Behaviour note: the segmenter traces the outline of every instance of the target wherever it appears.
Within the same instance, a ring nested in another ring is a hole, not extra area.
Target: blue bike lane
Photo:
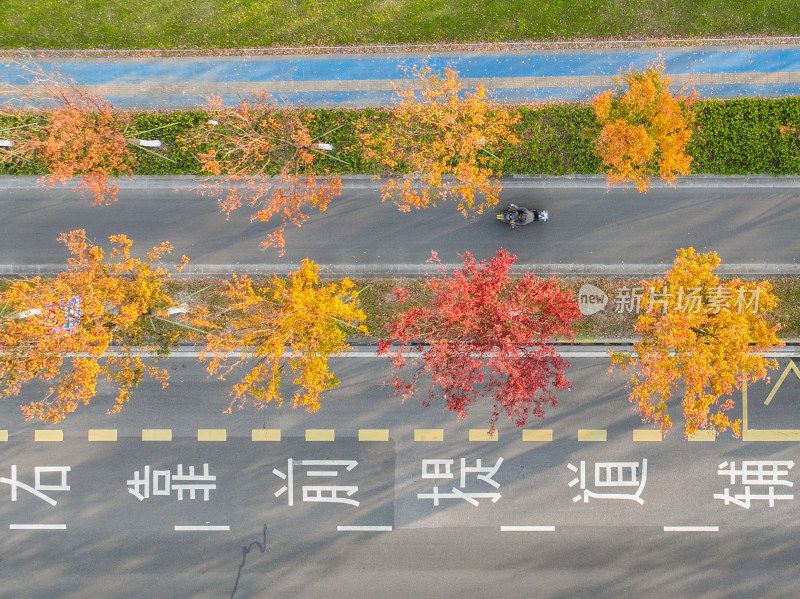
[[[261,90],[272,94],[281,104],[334,107],[361,107],[390,105],[396,88],[417,87],[412,67],[426,64],[435,70],[447,67],[457,70],[467,90],[480,84],[492,91],[497,100],[514,103],[585,100],[614,85],[614,76],[631,67],[640,68],[661,59],[676,86],[688,85],[702,97],[730,98],[748,96],[777,97],[800,94],[800,44],[777,45],[615,48],[452,52],[397,52],[378,54],[257,55],[241,56],[40,58],[36,60],[5,58],[0,64],[0,104],[25,106],[25,95],[32,92],[31,75],[22,65],[57,72],[75,83],[105,97],[120,108],[159,109],[193,108],[204,103],[207,95],[219,95],[227,105],[237,103],[240,98]]]

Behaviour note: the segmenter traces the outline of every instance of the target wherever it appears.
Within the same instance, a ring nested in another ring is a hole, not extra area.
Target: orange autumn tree
[[[737,438],[741,430],[741,420],[731,420],[727,413],[735,406],[732,398],[722,399],[747,384],[767,377],[768,370],[777,367],[777,362],[759,353],[782,345],[775,334],[780,326],[769,324],[764,314],[776,306],[776,300],[769,282],[742,281],[738,279],[723,281],[712,271],[721,263],[716,253],[697,254],[692,247],[678,250],[673,266],[661,279],[641,282],[645,291],[641,299],[640,312],[635,329],[640,338],[634,345],[632,354],[611,352],[611,370],[618,364],[626,371],[630,369],[630,401],[636,404],[644,422],[654,421],[664,434],[673,426],[668,406],[676,395],[680,396],[685,422],[685,435],[690,435],[700,430],[713,430],[717,433],[730,429]]]
[[[156,357],[167,355],[178,334],[177,329],[166,317],[170,308],[176,305],[163,288],[169,274],[154,262],[172,249],[167,241],[147,253],[145,260],[131,256],[132,241],[123,235],[110,236],[112,248],[109,253],[87,241],[85,231],[74,230],[59,237],[73,256],[68,259],[68,269],[51,278],[38,277],[13,282],[0,296],[0,396],[18,395],[24,384],[34,380],[50,381],[51,386],[44,399],[21,406],[26,419],[37,417],[43,421],[56,423],[94,397],[98,380],[107,379],[118,388],[115,405],[109,410],[116,413],[130,397],[131,392],[148,374],[166,384],[167,371],[144,362],[133,350],[137,347],[155,352]]]
[[[194,322],[211,330],[206,338],[207,345],[200,359],[209,360],[208,371],[223,380],[233,369],[254,359],[256,363],[233,388],[230,410],[235,405],[242,409],[250,398],[257,407],[272,403],[282,406],[281,384],[287,367],[294,373],[293,407],[303,406],[309,413],[319,410],[321,394],[339,384],[328,363],[331,356],[349,349],[346,339],[346,332],[367,331],[363,324],[366,315],[357,306],[358,293],[349,278],[327,285],[320,285],[317,265],[306,259],[297,270],[284,279],[275,277],[267,284],[258,284],[245,275],[233,275],[222,295],[227,301],[227,307],[219,314],[206,314]],[[239,351],[241,357],[229,361],[231,351]]]
[[[311,112],[296,110],[278,110],[267,93],[261,92],[233,107],[225,107],[219,97],[209,97],[208,121],[180,140],[185,148],[195,152],[203,173],[211,176],[203,186],[206,191],[218,199],[221,210],[227,215],[246,204],[254,208],[250,219],[267,222],[275,217],[281,220],[276,230],[268,235],[262,246],[279,248],[281,256],[285,245],[284,232],[289,224],[300,227],[309,217],[305,211],[309,206],[324,211],[331,199],[341,194],[341,178],[328,176],[329,170],[320,165],[326,155],[325,144],[320,144],[311,136],[310,125],[314,116]]]
[[[418,93],[413,89],[397,91],[398,100],[384,124],[362,122],[360,138],[364,144],[364,157],[369,160],[377,159],[392,173],[411,173],[409,177],[393,176],[381,187],[383,200],[393,200],[402,211],[435,206],[437,201],[453,200],[464,216],[472,209],[477,213],[496,204],[501,190],[493,164],[499,162],[491,151],[503,144],[519,144],[512,127],[519,121],[519,115],[502,108],[488,98],[486,90],[479,85],[474,92],[463,93],[457,71],[445,69],[442,75],[435,74],[428,66],[415,69],[415,74],[422,84]]]
[[[118,185],[109,185],[109,179],[124,174],[130,175],[137,163],[125,137],[125,128],[130,117],[117,110],[106,100],[83,89],[56,73],[47,73],[40,67],[36,68],[22,67],[32,76],[31,85],[35,91],[30,94],[29,99],[43,106],[33,118],[30,113],[5,108],[2,114],[20,125],[10,127],[3,135],[14,144],[12,151],[0,151],[0,159],[41,161],[50,173],[41,179],[43,183],[53,188],[57,182],[63,185],[75,178],[80,179],[79,190],[90,195],[94,204],[110,203],[116,200]]]
[[[652,64],[643,70],[632,69],[617,78],[617,90],[606,90],[591,102],[598,120],[602,127],[595,142],[595,146],[605,166],[609,183],[616,184],[632,181],[640,192],[646,192],[652,175],[659,175],[665,182],[674,183],[677,174],[686,175],[690,174],[691,158],[685,152],[691,137],[694,118],[692,107],[696,99],[696,93],[685,96],[682,89],[674,96],[669,91],[671,78],[663,73],[664,64]]]

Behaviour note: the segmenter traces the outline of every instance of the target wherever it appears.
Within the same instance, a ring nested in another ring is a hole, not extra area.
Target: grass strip
[[[497,0],[453,2],[448,0],[296,0],[139,0],[125,2],[118,0],[88,0],[80,3],[63,0],[4,0],[0,37],[5,48],[53,49],[150,49],[332,46],[473,42],[548,41],[602,39],[715,38],[735,36],[775,36],[800,34],[795,0],[707,0],[703,2],[632,0],[557,1],[532,3],[528,0]]]
[[[403,278],[393,279],[354,279],[355,287],[363,290],[359,297],[359,304],[366,314],[366,325],[369,331],[368,341],[381,338],[388,324],[394,320],[401,309],[429,303],[430,296],[424,285],[425,278]],[[628,312],[616,312],[614,298],[622,287],[636,287],[641,285],[641,279],[627,278],[566,278],[557,280],[559,285],[572,291],[575,295],[583,284],[592,284],[603,290],[610,299],[604,310],[590,316],[582,316],[575,322],[576,332],[575,338],[579,340],[602,339],[623,339],[635,337],[634,325],[636,321],[636,314]],[[766,315],[768,322],[781,323],[784,327],[778,332],[781,339],[800,339],[800,278],[769,278],[778,301],[777,308]],[[202,304],[214,309],[224,308],[226,300],[221,293],[227,280],[217,278],[195,279],[172,278],[165,284],[168,292],[177,302],[185,302],[189,307]],[[401,306],[393,291],[395,287],[409,291],[410,297],[405,306]],[[198,340],[198,336],[190,330],[182,329],[180,343],[190,343]],[[0,292],[4,291],[10,282],[0,279]],[[366,339],[363,335],[353,335],[351,343]],[[352,329],[348,329],[348,334],[352,334]]]

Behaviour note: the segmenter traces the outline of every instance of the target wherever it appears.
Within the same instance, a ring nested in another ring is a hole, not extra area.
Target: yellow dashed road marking
[[[227,435],[226,429],[198,429],[197,434],[197,441],[226,441]]]
[[[429,441],[434,442],[439,441],[439,442],[443,441],[443,429],[414,429],[414,441],[428,442]]]
[[[550,429],[528,429],[522,431],[522,441],[527,442],[548,442],[553,440],[553,431]]]
[[[116,442],[118,439],[117,433],[117,429],[89,429],[88,434],[88,441],[109,441]]]
[[[142,429],[142,441],[172,441],[172,429]]]
[[[305,435],[305,441],[335,441],[335,429],[307,429]]]
[[[252,429],[252,434],[251,441],[258,441],[275,442],[281,440],[281,429]]]
[[[591,429],[578,429],[578,441],[591,442],[605,442],[607,439],[607,430]]]
[[[716,435],[714,430],[700,430],[695,433],[688,436],[688,441],[693,441],[704,442],[715,441]]]
[[[644,429],[633,430],[633,442],[660,442],[663,440],[663,436],[660,430]]]
[[[358,441],[373,442],[388,442],[390,434],[389,429],[358,429]],[[553,438],[553,429],[524,429],[522,433],[522,442],[551,442]],[[251,440],[261,442],[281,442],[282,434],[281,429],[251,429]],[[88,441],[97,442],[118,442],[118,429],[88,429]],[[414,429],[414,442],[442,442],[444,434],[443,429]],[[650,429],[636,429],[632,431],[632,442],[660,442],[664,439],[661,431]],[[227,441],[227,429],[197,429],[197,441],[222,442]],[[335,440],[335,429],[305,429],[305,441],[331,442]],[[578,429],[578,442],[607,442],[607,430],[599,429]],[[60,442],[64,440],[63,430],[39,429],[34,431],[34,442]],[[172,429],[142,429],[142,441],[172,441]],[[786,434],[791,431],[754,431],[761,434],[747,440],[770,441],[800,440]],[[488,429],[470,429],[468,435],[469,442],[499,441],[499,434],[496,430],[490,437]],[[700,430],[686,439],[692,442],[712,442],[717,439],[714,430]],[[0,430],[0,442],[7,442],[9,438],[9,430]]]
[[[796,442],[800,441],[800,430],[786,429],[769,430],[751,429],[742,430],[742,441],[779,442]]]
[[[34,430],[34,441],[41,442],[59,442],[63,441],[63,430]]]
[[[469,429],[469,441],[497,441],[498,439],[499,433],[495,430],[493,435],[490,436],[489,429]]]
[[[374,441],[383,442],[388,441],[389,437],[389,429],[359,429],[359,441]]]

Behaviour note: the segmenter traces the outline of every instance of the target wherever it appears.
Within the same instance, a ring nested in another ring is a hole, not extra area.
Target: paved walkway
[[[690,84],[701,97],[783,96],[800,94],[800,43],[779,45],[621,48],[420,53],[289,55],[196,57],[64,58],[38,60],[44,69],[54,69],[122,108],[178,109],[202,105],[207,95],[214,94],[231,104],[260,89],[273,94],[280,102],[310,106],[343,107],[387,106],[392,101],[394,84],[407,88],[416,84],[406,68],[426,61],[433,69],[449,66],[458,71],[468,89],[480,82],[495,93],[497,100],[509,102],[585,100],[614,85],[614,75],[631,66],[640,68],[661,57],[675,85]],[[29,76],[15,63],[0,63],[0,102],[19,105],[25,93],[32,91]]]

